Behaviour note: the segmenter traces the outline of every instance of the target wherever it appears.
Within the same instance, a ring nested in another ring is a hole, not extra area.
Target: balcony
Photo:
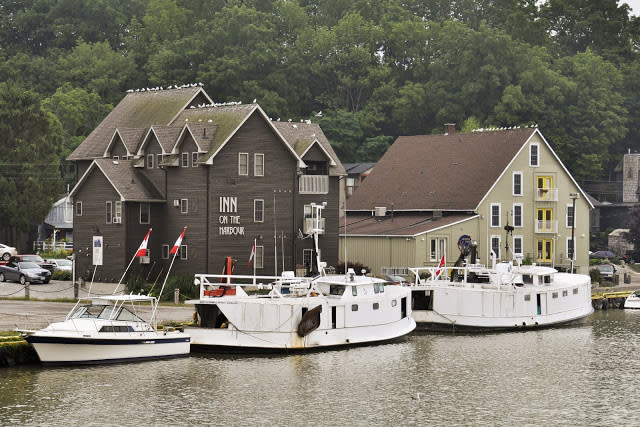
[[[535,223],[535,233],[557,233],[558,225],[558,220],[536,220]]]
[[[329,190],[329,175],[303,175],[299,177],[299,194],[328,194]]]
[[[558,188],[536,188],[536,201],[541,201],[558,202]]]
[[[313,233],[316,226],[318,227],[315,229],[318,233],[320,235],[324,234],[325,226],[325,218],[320,218],[316,225],[316,218],[304,218],[304,234],[309,235]]]

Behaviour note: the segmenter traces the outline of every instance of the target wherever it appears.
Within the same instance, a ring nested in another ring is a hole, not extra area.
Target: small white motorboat
[[[141,295],[111,295],[109,296],[95,296],[79,299],[64,321],[53,323],[41,330],[22,330],[22,335],[26,341],[32,344],[43,364],[90,364],[131,361],[162,358],[187,355],[190,351],[190,336],[176,329],[158,330],[156,320],[157,299],[151,296]],[[139,304],[150,303],[152,310],[150,322],[143,320],[138,314]]]
[[[637,290],[632,293],[625,299],[624,308],[627,309],[640,309],[640,290]]]

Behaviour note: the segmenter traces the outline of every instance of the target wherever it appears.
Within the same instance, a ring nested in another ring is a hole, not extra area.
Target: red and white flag
[[[445,264],[445,255],[443,255],[439,263],[438,267],[436,271],[436,279],[439,277]]]
[[[180,247],[182,241],[184,237],[187,227],[184,227],[183,231],[178,238],[175,243],[170,252],[171,255],[176,254]]]
[[[250,255],[250,257],[248,263],[248,268],[250,268],[251,264],[256,252],[256,241],[254,240]]]
[[[146,256],[147,254],[147,250],[148,240],[152,229],[149,229],[147,233],[137,251],[135,255],[137,257]]]

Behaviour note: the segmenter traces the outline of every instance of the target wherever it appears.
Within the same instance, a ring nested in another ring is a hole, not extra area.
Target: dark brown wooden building
[[[280,274],[284,270],[300,270],[314,267],[313,239],[308,238],[311,204],[327,203],[323,212],[325,231],[320,240],[321,257],[330,265],[338,263],[339,180],[346,172],[319,126],[309,122],[273,122],[257,104],[215,104],[201,87],[192,85],[175,89],[129,92],[121,102],[69,157],[77,165],[78,183],[71,192],[74,208],[74,250],[78,274],[87,275],[93,272],[93,236],[103,236],[103,264],[96,269],[96,280],[117,282],[149,228],[153,229],[149,241],[149,255],[135,260],[132,270],[151,280],[167,271],[170,261],[169,251],[185,226],[187,231],[172,271],[175,275],[221,272],[225,258],[229,256],[237,260],[235,273],[252,274],[248,262],[254,238],[257,242],[256,265],[258,275]]]

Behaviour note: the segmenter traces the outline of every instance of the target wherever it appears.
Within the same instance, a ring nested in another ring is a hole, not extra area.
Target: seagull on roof
[[[322,111],[320,111],[314,116],[318,117],[322,117],[323,116]]]
[[[255,97],[252,102],[252,103],[256,104],[254,103],[257,103],[257,99]]]

